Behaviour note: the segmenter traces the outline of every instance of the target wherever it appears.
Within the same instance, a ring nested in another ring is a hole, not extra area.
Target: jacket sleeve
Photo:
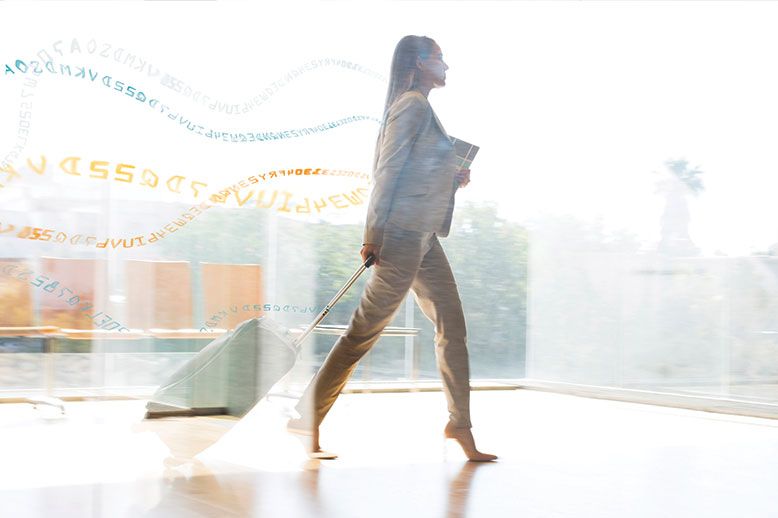
[[[401,173],[415,141],[421,130],[431,116],[431,109],[427,103],[417,95],[404,95],[388,113],[383,136],[376,150],[376,158],[373,177],[373,187],[368,207],[363,242],[380,245],[383,239],[384,228],[390,212],[393,196]]]

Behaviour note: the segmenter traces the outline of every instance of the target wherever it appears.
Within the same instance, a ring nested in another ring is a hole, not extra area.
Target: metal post
[[[732,269],[736,266],[732,262],[738,259],[721,259],[721,264],[725,265],[721,277],[724,285],[723,292],[723,299],[721,309],[721,320],[719,342],[719,385],[720,395],[726,396],[730,394],[731,385],[730,381],[731,375],[731,305],[732,291],[731,287]]]
[[[407,336],[404,338],[405,346],[404,358],[405,362],[405,377],[410,380],[416,380],[418,376],[418,368],[415,347],[415,336]],[[413,295],[409,293],[405,302],[405,328],[414,328],[414,313],[415,301]]]

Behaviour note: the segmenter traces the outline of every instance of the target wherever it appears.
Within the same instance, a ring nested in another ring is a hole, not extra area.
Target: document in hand
[[[472,162],[480,147],[454,137],[449,137],[454,145],[456,155],[459,162],[459,169],[469,169]]]

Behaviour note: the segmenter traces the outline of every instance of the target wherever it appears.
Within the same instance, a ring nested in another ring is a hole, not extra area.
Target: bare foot
[[[469,428],[455,428],[450,421],[446,426],[444,432],[444,437],[454,439],[459,443],[469,460],[475,462],[485,462],[497,459],[496,455],[484,453],[477,450],[473,436]]]
[[[287,431],[298,436],[306,450],[310,458],[317,459],[333,459],[338,458],[336,454],[322,450],[319,444],[319,430],[317,426],[312,426],[301,419],[290,419],[287,425]]]

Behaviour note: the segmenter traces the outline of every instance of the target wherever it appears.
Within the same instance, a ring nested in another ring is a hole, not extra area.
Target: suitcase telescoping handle
[[[298,347],[314,329],[326,316],[334,306],[340,299],[351,287],[366,269],[373,265],[375,261],[375,256],[369,255],[367,259],[354,273],[346,283],[336,294],[314,320],[294,342],[294,347]]]

